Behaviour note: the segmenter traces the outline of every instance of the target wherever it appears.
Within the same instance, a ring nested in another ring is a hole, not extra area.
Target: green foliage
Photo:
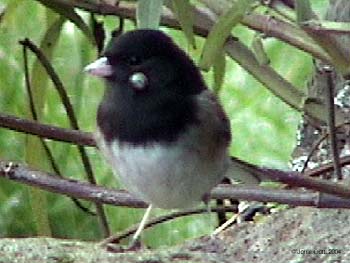
[[[219,93],[223,85],[226,69],[226,59],[225,52],[223,51],[218,54],[213,63],[213,76],[214,80],[213,89],[214,93],[217,94]]]
[[[219,96],[230,118],[233,132],[233,142],[231,148],[231,153],[245,160],[269,166],[286,167],[295,144],[295,135],[300,115],[276,97],[237,64],[221,55],[219,60],[214,64],[216,69],[215,82],[212,73],[203,73],[206,81],[213,90],[218,91],[218,83],[223,82]],[[0,23],[0,111],[26,118],[28,110],[28,97],[24,83],[22,48],[17,42],[27,37],[37,44],[41,42],[50,24],[46,15],[47,9],[36,1],[12,0],[0,0],[0,5],[6,5],[6,13]],[[72,102],[81,128],[87,131],[94,131],[96,110],[103,93],[103,83],[97,79],[86,77],[82,71],[83,67],[96,58],[97,53],[77,23],[65,22],[51,61],[65,86]],[[0,236],[30,236],[36,234],[28,199],[28,187],[0,179]],[[75,206],[69,198],[48,193],[49,213],[50,225],[54,236],[59,237],[92,240],[98,239],[100,232],[96,218],[85,214]],[[265,39],[262,44],[273,68],[297,87],[304,87],[312,69],[312,61],[310,56],[288,45],[273,39]],[[156,246],[181,242],[185,238],[197,236],[211,232],[213,220],[208,220],[208,214],[184,218],[160,225],[146,231],[145,238],[150,245]],[[49,145],[64,176],[84,181],[84,171],[76,147],[65,143],[49,141]],[[69,122],[56,91],[51,84],[47,82],[41,122],[69,128]],[[21,161],[25,161],[25,151],[26,135],[0,128],[0,158]],[[113,233],[120,231],[139,221],[142,216],[143,210],[107,206],[106,210]],[[110,187],[119,187],[108,166],[104,163],[96,149],[89,148],[87,153],[91,159],[98,183]],[[243,27],[236,26],[233,33],[248,46],[252,44],[254,33]],[[182,32],[163,28],[161,29],[170,34],[177,43],[186,50],[187,41]],[[195,37],[197,49],[190,50],[189,54],[197,63],[200,59],[201,51],[205,42],[203,38]],[[105,28],[109,34],[115,28],[115,18],[102,18],[105,22]],[[77,12],[85,22],[89,16],[83,12]],[[35,61],[35,57],[30,54],[29,61],[32,68]],[[126,30],[132,29],[134,24],[126,22]],[[223,36],[227,36],[232,31],[227,26]],[[225,69],[225,79],[219,73]],[[47,157],[40,156],[44,165]],[[149,11],[141,11],[150,18]],[[218,42],[222,48],[224,37]],[[83,202],[87,207],[94,208],[87,202]],[[152,20],[152,22],[154,28],[157,20]],[[29,150],[28,154],[38,154]],[[157,214],[168,212],[159,210]]]
[[[139,0],[141,1],[137,1],[137,7],[136,11],[137,21],[137,26],[139,29],[144,28],[158,29],[160,21],[161,14],[162,8],[163,0]]]
[[[193,20],[194,18],[192,10],[192,5],[191,5],[189,0],[172,0],[173,8],[175,14],[188,41],[194,48],[196,47],[195,43],[195,39],[193,29]]]
[[[324,29],[322,24],[312,20],[314,17],[312,10],[311,3],[306,0],[297,0],[296,5],[297,21],[308,34],[312,37],[314,41],[326,51],[331,58],[333,66],[346,77],[350,74],[350,59],[347,54],[346,50],[341,45],[337,44],[337,41],[333,35],[329,35],[325,29]],[[350,27],[349,23],[344,23],[343,26],[345,25],[345,29],[349,29]]]
[[[253,52],[257,59],[260,65],[267,65],[271,62],[270,61],[266,53],[265,52],[261,36],[260,34],[256,34],[253,39],[251,47]]]
[[[253,0],[249,0],[245,1],[238,1],[234,2],[230,9],[221,16],[220,17],[211,30],[207,38],[203,51],[200,63],[200,68],[204,70],[208,70],[212,65],[217,56],[219,56],[222,51],[225,42],[227,38],[230,34],[233,28],[242,20],[244,16],[249,10],[252,4]]]
[[[94,42],[94,38],[90,29],[86,24],[79,14],[69,5],[68,4],[61,1],[49,0],[37,0],[47,7],[51,9],[55,12],[66,18],[77,26],[86,36],[93,44]]]
[[[296,0],[296,6],[297,22],[299,23],[312,19],[313,15],[312,12],[311,3],[307,0]]]
[[[33,66],[32,73],[31,83],[30,91],[35,109],[35,113],[28,111],[27,118],[35,119],[36,118],[40,121],[41,117],[43,113],[46,96],[47,85],[49,80],[45,71],[39,60],[36,60]],[[46,193],[38,189],[31,188],[29,192],[34,221],[37,229],[37,233],[40,235],[50,236],[51,234],[48,217],[46,197]],[[47,19],[50,23],[41,42],[40,47],[44,54],[51,60],[53,52],[56,46],[65,19],[56,15],[49,10],[47,10]],[[43,169],[45,169],[46,166],[42,159],[45,154],[42,144],[39,138],[34,136],[28,136],[25,148],[25,160],[29,165]]]

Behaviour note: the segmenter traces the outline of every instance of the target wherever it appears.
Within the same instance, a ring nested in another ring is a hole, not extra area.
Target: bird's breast
[[[200,146],[196,147],[187,141],[181,139],[175,143],[153,143],[142,145],[135,145],[115,140],[107,144],[99,139],[99,145],[106,158],[113,167],[114,172],[128,191],[147,202],[151,203],[155,206],[163,208],[183,208],[193,206],[202,199],[203,195],[211,190],[215,185],[219,183],[226,168],[226,148],[224,147],[213,156],[207,154],[208,150]]]

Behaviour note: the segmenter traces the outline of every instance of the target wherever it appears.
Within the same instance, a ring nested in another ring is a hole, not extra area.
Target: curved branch
[[[63,84],[58,75],[44,53],[32,42],[27,38],[18,42],[25,47],[28,47],[36,56],[46,71],[54,85],[55,88],[60,98],[68,117],[70,124],[73,129],[79,130],[79,126],[73,106],[70,101],[69,97],[65,88]],[[95,177],[89,157],[84,147],[80,145],[76,145],[86,174],[86,176],[90,183],[95,184],[97,183]],[[95,203],[96,209],[97,214],[100,220],[101,225],[105,236],[108,236],[110,232],[106,214],[105,213],[102,206],[99,203]]]

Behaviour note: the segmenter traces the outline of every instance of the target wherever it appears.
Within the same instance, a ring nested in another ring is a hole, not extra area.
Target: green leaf
[[[32,77],[31,82],[33,91],[33,96],[35,100],[36,108],[38,112],[38,117],[39,119],[44,106],[46,90],[48,83],[49,79],[44,68],[38,59],[36,59],[32,71]],[[57,42],[60,35],[63,24],[65,22],[65,18],[55,16],[53,19],[53,12],[49,18],[47,19],[52,21],[45,34],[40,44],[40,48],[49,60],[51,60],[52,55]]]
[[[241,0],[235,2],[232,6],[227,12],[220,16],[217,22],[213,27],[210,32],[204,45],[199,67],[205,70],[209,70],[209,69],[223,48],[223,46],[227,38],[230,34],[233,27],[237,25],[243,18],[245,14],[248,10],[254,0]]]
[[[313,18],[313,14],[310,2],[308,1],[310,0],[296,0],[296,6],[297,22],[299,23],[307,21]]]
[[[49,0],[36,0],[38,1],[55,12],[66,18],[77,26],[85,35],[91,42],[94,46],[95,44],[95,40],[91,30],[90,29],[81,17],[77,14],[72,6],[61,1]]]
[[[0,24],[2,27],[3,21],[4,21],[8,18],[6,17],[11,17],[12,19],[12,12],[13,14],[16,10],[24,0],[14,0],[10,2],[5,6],[2,6],[0,3]]]
[[[213,90],[215,94],[218,94],[220,91],[223,85],[226,69],[226,64],[225,53],[223,50],[215,60],[213,64],[214,83],[214,87]]]
[[[195,39],[193,30],[194,18],[192,10],[192,5],[191,5],[189,0],[172,0],[172,4],[173,10],[176,15],[179,22],[189,44],[196,48]]]
[[[265,51],[264,48],[260,34],[256,34],[253,40],[252,45],[252,49],[260,65],[268,65],[270,62],[270,60]]]
[[[141,28],[158,29],[159,27],[160,21],[162,8],[163,4],[163,0],[139,0],[137,3],[136,13],[137,21],[137,26],[140,30]]]
[[[49,236],[51,235],[50,225],[48,219],[48,212],[46,201],[46,193],[40,190],[33,188],[31,188],[29,193],[33,212],[33,217],[36,224],[38,234]],[[42,115],[46,98],[46,91],[48,84],[48,78],[45,70],[37,59],[33,65],[32,74],[31,87],[35,105],[36,112],[39,118]],[[54,20],[47,30],[44,37],[41,42],[40,48],[47,57],[51,58],[55,47],[61,32],[62,26],[65,20],[62,16]],[[28,136],[25,150],[26,152],[26,162],[33,167],[42,168],[46,169],[43,159],[45,155],[40,139],[34,136]],[[52,13],[48,15],[48,20],[52,20]],[[32,118],[31,113],[28,117]]]

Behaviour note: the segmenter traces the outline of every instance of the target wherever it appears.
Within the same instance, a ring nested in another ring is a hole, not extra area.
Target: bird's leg
[[[203,195],[202,200],[204,202],[205,206],[206,206],[208,219],[210,223],[210,225],[214,225],[213,226],[216,224],[215,221],[214,217],[211,215],[212,211],[211,209],[210,202],[211,196],[210,198],[210,193],[207,193]]]
[[[208,214],[212,213],[211,212],[210,201],[210,195],[209,193],[205,193],[202,198],[202,200],[204,203],[206,205]]]
[[[133,247],[137,241],[142,232],[149,217],[150,213],[152,209],[152,204],[150,204],[146,210],[146,211],[138,227],[138,228],[132,238],[129,245],[131,247]]]
[[[217,235],[225,229],[234,222],[237,218],[237,214],[234,215],[234,216],[223,224],[216,228],[215,229],[211,235],[211,237],[213,237]],[[209,218],[210,222],[214,225],[214,222],[211,220],[213,220],[211,216],[210,198],[210,194],[206,193],[202,198],[203,202],[205,203],[207,207],[207,211]]]
[[[122,239],[129,235],[129,231],[127,229],[127,234],[123,233],[125,234],[111,236],[103,240],[100,244],[102,247],[106,247],[108,251],[118,253],[128,251],[134,251],[140,248],[139,245],[138,240],[146,224],[152,209],[152,205],[149,205],[144,214],[142,219],[135,232],[131,240],[128,245],[129,246],[125,246],[117,245],[120,241]]]

